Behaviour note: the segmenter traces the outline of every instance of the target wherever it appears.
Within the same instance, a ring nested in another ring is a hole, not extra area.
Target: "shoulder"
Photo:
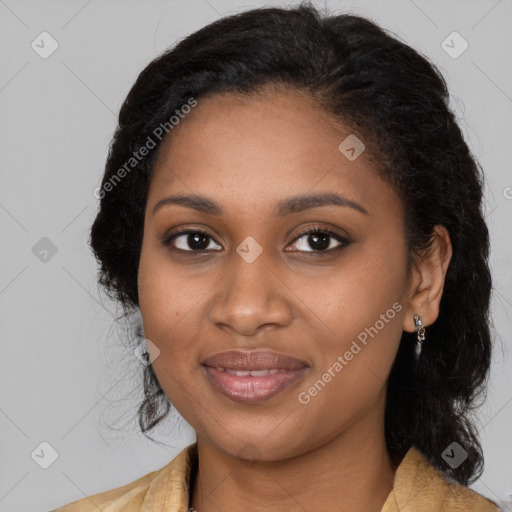
[[[151,472],[128,484],[83,498],[56,509],[50,512],[96,512],[100,510],[104,512],[139,512],[143,510],[165,510],[169,512],[174,512],[183,508],[184,504],[188,503],[188,488],[191,469],[197,459],[197,443],[193,443],[181,451],[165,466],[158,470]]]
[[[96,512],[103,509],[107,506],[114,506],[118,509],[127,512],[138,512],[142,505],[145,496],[152,481],[161,470],[151,472],[132,482],[123,486],[95,494],[75,501],[50,512]]]
[[[394,488],[386,501],[382,512],[395,512],[406,510],[413,512],[500,512],[498,506],[492,501],[469,488],[444,475],[444,473],[430,463],[424,455],[415,448],[411,447],[397,469],[395,476]]]

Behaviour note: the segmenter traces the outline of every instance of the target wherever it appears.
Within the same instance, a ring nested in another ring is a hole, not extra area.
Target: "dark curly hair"
[[[388,381],[385,420],[386,443],[391,457],[397,463],[413,444],[440,470],[466,486],[476,480],[483,472],[483,455],[472,416],[478,399],[485,392],[491,357],[489,304],[492,285],[488,264],[489,236],[482,209],[483,174],[450,109],[447,85],[439,70],[427,58],[367,18],[349,14],[325,15],[308,2],[294,8],[259,8],[223,18],[190,35],[152,61],[142,70],[121,107],[118,126],[111,142],[100,194],[100,208],[93,225],[89,242],[100,265],[97,279],[108,295],[122,305],[125,317],[138,311],[137,277],[148,188],[162,139],[154,138],[156,126],[165,126],[181,106],[209,95],[228,93],[248,95],[266,86],[290,88],[307,93],[325,112],[363,138],[375,157],[376,171],[392,185],[404,204],[409,260],[429,249],[435,225],[444,225],[450,234],[453,254],[447,271],[438,319],[426,329],[426,339],[418,362],[414,355],[415,333],[404,332]],[[139,426],[145,435],[165,417],[172,406],[161,387],[151,365],[144,367],[144,397],[138,409]],[[455,469],[445,463],[441,453],[455,440],[469,453],[466,461]],[[151,137],[157,146],[127,172],[126,164]]]

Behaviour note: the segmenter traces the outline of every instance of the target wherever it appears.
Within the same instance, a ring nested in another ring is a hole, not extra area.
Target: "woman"
[[[497,511],[496,504],[466,487],[482,473],[483,455],[469,412],[477,396],[486,388],[491,352],[488,314],[491,280],[488,265],[489,239],[481,208],[483,178],[449,107],[445,80],[427,59],[368,20],[354,15],[322,16],[309,4],[291,9],[258,9],[221,19],[193,34],[149,64],[140,75],[122,106],[98,198],[102,199],[89,241],[101,266],[100,283],[121,303],[127,315],[141,313],[147,358],[139,423],[145,434],[166,416],[172,404],[195,430],[198,439],[164,467],[122,487],[85,498],[61,508],[61,512],[102,510],[115,511],[333,510],[342,511]]]

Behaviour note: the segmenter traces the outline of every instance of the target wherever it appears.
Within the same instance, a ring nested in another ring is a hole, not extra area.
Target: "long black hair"
[[[329,114],[363,138],[375,156],[377,172],[393,186],[405,206],[406,238],[410,256],[429,249],[435,224],[447,227],[454,252],[447,271],[438,319],[427,328],[421,356],[416,363],[413,348],[416,334],[404,332],[388,381],[385,420],[386,441],[391,458],[398,462],[413,444],[437,467],[466,486],[480,477],[484,458],[472,417],[476,399],[485,392],[491,355],[489,304],[492,283],[488,266],[489,236],[482,210],[483,172],[473,156],[448,105],[449,97],[446,83],[437,68],[428,59],[373,22],[357,15],[324,15],[307,2],[297,8],[259,8],[223,18],[190,35],[149,63],[138,77],[121,108],[118,125],[111,143],[100,193],[100,208],[92,228],[89,242],[100,265],[98,279],[109,296],[119,301],[127,315],[138,310],[137,276],[148,188],[163,133],[172,138],[172,117],[182,112],[183,106],[212,94],[231,93],[252,94],[262,86],[289,87],[308,93]],[[144,399],[138,410],[140,428],[145,435],[167,415],[171,406],[150,364],[144,370]],[[454,469],[441,456],[454,440],[466,450],[468,458]],[[150,138],[156,147],[144,158],[133,160]]]

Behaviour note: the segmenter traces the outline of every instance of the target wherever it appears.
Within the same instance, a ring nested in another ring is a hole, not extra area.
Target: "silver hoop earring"
[[[425,329],[422,321],[420,315],[414,314],[414,320],[416,328],[417,336],[417,340],[415,350],[417,360],[420,355],[422,349],[422,345],[425,339]]]

